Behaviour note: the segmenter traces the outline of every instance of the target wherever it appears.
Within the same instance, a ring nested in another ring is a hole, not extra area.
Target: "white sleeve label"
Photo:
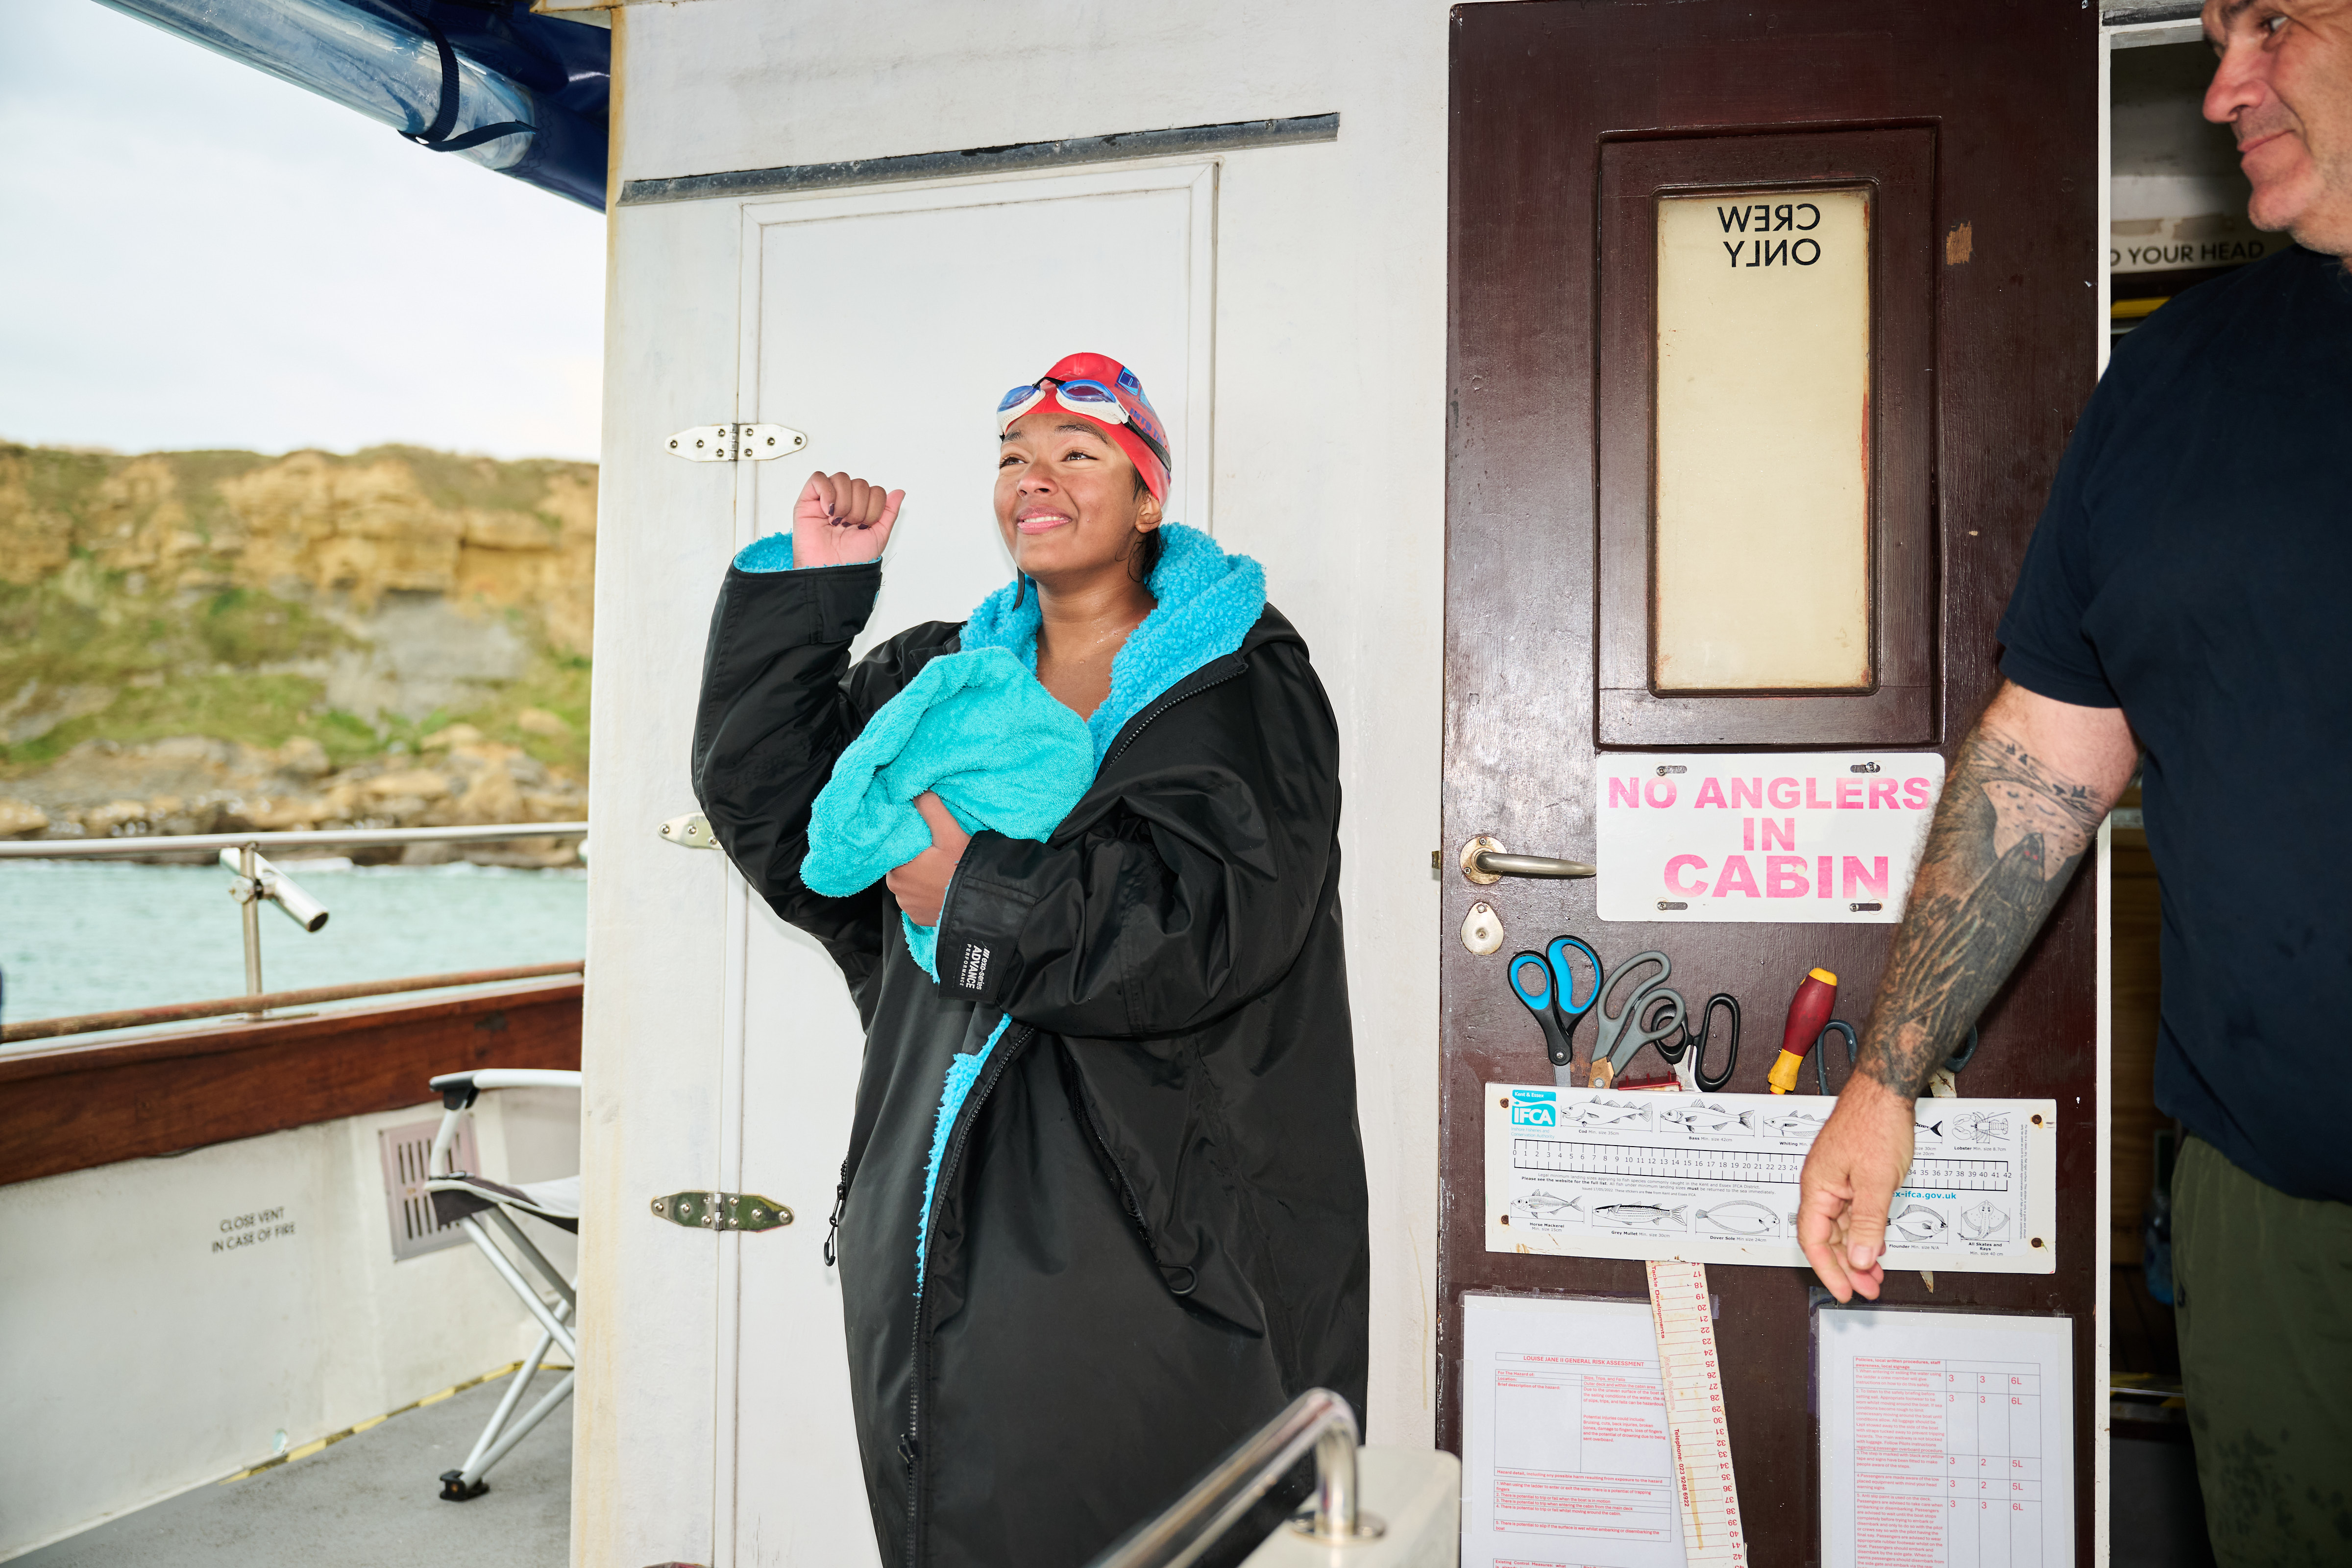
[[[1942,756],[1927,752],[1600,754],[1594,762],[1599,916],[1602,921],[1893,923],[1899,920],[1946,772]]]

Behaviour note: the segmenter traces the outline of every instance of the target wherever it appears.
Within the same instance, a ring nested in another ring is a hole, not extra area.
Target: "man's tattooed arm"
[[[2117,710],[2074,708],[2006,686],[1963,742],[1945,787],[1864,1040],[1856,1069],[1907,1099],[1917,1095],[1935,1068],[1955,1049],[2014,967],[2064,889],[2131,771],[2134,753],[2127,727]]]

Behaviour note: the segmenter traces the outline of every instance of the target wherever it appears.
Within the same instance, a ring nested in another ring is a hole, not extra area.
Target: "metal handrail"
[[[0,1025],[0,1045],[212,1017],[425,991],[513,982],[584,973],[584,960],[337,984],[181,1004],[172,1004]]]
[[[1376,1537],[1384,1530],[1380,1521],[1359,1512],[1357,1488],[1358,1426],[1346,1399],[1328,1389],[1310,1389],[1212,1466],[1185,1495],[1156,1517],[1142,1523],[1093,1561],[1087,1568],[1188,1568],[1230,1529],[1312,1447],[1318,1480],[1312,1515],[1290,1525],[1312,1541],[1335,1546]]]
[[[253,846],[263,851],[303,847],[397,846],[415,843],[459,843],[524,837],[580,837],[588,834],[587,822],[474,825],[399,828],[362,828],[177,835],[146,835],[82,839],[0,839],[0,858],[106,858],[185,852],[211,853]]]
[[[259,904],[273,901],[309,933],[325,926],[330,912],[260,854],[263,848],[380,846],[585,836],[588,823],[570,822],[215,834],[134,836],[100,839],[0,841],[0,858],[85,858],[213,851],[236,874],[229,888],[239,907],[247,994],[243,1011],[258,1021],[271,1004],[263,984]],[[212,1016],[236,1010],[201,1003],[181,1005],[180,1017]],[[79,1032],[125,1026],[87,1022],[91,1018],[119,1015],[85,1015],[61,1021],[80,1024]],[[8,1039],[45,1037],[10,1033]]]

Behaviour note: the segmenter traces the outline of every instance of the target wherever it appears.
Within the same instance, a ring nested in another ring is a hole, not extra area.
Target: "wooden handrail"
[[[583,973],[583,960],[560,963],[349,984],[65,1016],[0,1026],[1,1044],[240,1014],[260,1015],[273,1010],[381,995],[501,983]]]
[[[362,1005],[255,1021],[238,1017],[89,1042],[74,1041],[0,1053],[0,1185],[386,1110],[438,1104],[428,1080],[436,1074],[487,1068],[580,1068],[583,981],[561,975],[451,993],[389,997]]]

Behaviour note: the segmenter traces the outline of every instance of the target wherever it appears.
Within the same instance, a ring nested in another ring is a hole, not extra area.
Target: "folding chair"
[[[493,1068],[436,1076],[430,1084],[441,1096],[446,1110],[433,1145],[425,1186],[438,1223],[462,1227],[541,1328],[535,1350],[516,1374],[462,1468],[441,1475],[443,1500],[467,1501],[489,1489],[482,1477],[546,1416],[571,1396],[576,1373],[571,1370],[519,1421],[513,1414],[552,1349],[561,1349],[572,1368],[579,1364],[574,1332],[578,1306],[574,1288],[516,1225],[509,1211],[527,1214],[577,1234],[582,1184],[578,1176],[509,1185],[449,1168],[459,1126],[483,1091],[528,1087],[581,1087],[579,1071]],[[552,1308],[488,1234],[489,1226],[500,1229],[519,1258],[537,1272],[558,1300]]]

